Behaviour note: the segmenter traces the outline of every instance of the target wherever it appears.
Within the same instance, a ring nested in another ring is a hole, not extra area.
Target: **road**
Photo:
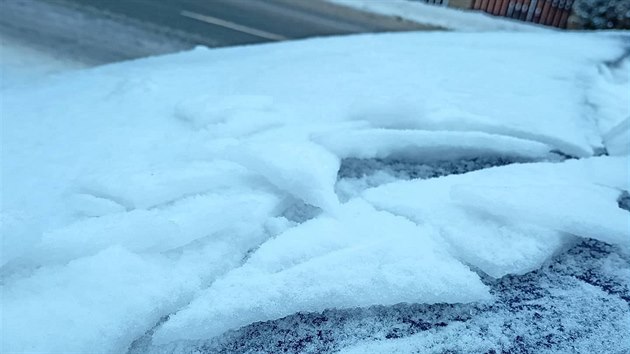
[[[96,7],[145,21],[199,35],[205,39],[207,45],[230,45],[255,43],[326,35],[407,30],[425,27],[409,22],[405,22],[392,18],[368,14],[316,0],[98,0],[70,0],[75,3]]]
[[[107,62],[175,51],[198,45],[217,47],[270,42],[321,36],[361,33],[436,29],[392,17],[371,14],[317,0],[0,0],[4,15],[0,14],[0,30],[13,36],[24,37],[29,41],[78,53],[96,61]],[[54,11],[62,14],[53,16]]]

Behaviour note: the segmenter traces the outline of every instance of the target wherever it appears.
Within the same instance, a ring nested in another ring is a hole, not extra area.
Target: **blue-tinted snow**
[[[505,277],[498,280],[484,279],[496,296],[496,301],[485,305],[437,304],[433,305],[403,304],[343,310],[329,310],[319,313],[300,313],[273,321],[256,323],[207,341],[184,341],[162,346],[152,346],[146,341],[139,341],[131,346],[129,353],[328,353],[340,351],[344,353],[561,353],[573,352],[584,353],[607,352],[624,353],[630,349],[630,340],[627,335],[630,330],[630,257],[626,252],[595,240],[585,240],[574,245],[540,269],[523,275]]]
[[[177,342],[188,351],[203,342],[213,351],[245,349],[275,351],[278,335],[284,338],[278,348],[302,351],[346,346],[393,347],[440,345],[540,350],[550,343],[565,351],[564,339],[541,339],[542,327],[567,318],[571,342],[580,352],[593,349],[622,350],[628,304],[616,294],[626,290],[627,260],[622,250],[593,241],[562,257],[576,260],[571,275],[545,265],[583,237],[622,245],[624,216],[622,190],[627,190],[627,157],[589,157],[607,149],[611,155],[624,155],[626,141],[618,105],[625,78],[605,65],[625,54],[623,34],[411,33],[332,38],[216,50],[204,49],[79,71],[2,91],[2,214],[2,352],[123,352],[133,343],[165,343],[149,351],[173,348],[168,342],[194,337],[195,342]],[[579,193],[585,187],[597,208],[578,196],[562,201],[563,191]],[[453,343],[451,333],[462,333],[461,326],[470,326],[470,337]],[[498,186],[522,188],[507,202]],[[546,323],[528,309],[534,299]],[[348,173],[348,161],[362,161],[353,173]],[[358,343],[388,337],[392,343]],[[565,208],[546,213],[538,208],[554,206]],[[305,311],[324,312],[318,315],[291,315]],[[584,158],[564,161],[556,155]],[[592,277],[576,279],[594,269]]]

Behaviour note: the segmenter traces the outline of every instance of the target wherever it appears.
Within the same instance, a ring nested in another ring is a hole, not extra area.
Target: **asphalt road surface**
[[[95,7],[171,28],[179,29],[186,32],[197,34],[206,39],[208,45],[228,45],[274,41],[325,35],[406,30],[423,27],[409,22],[405,22],[392,18],[368,14],[316,0],[71,0],[72,2]]]
[[[392,17],[377,15],[359,11],[317,0],[0,0],[0,31],[27,41],[82,56],[97,62],[108,62],[176,51],[199,45],[214,47],[271,42],[312,37],[361,33],[436,29],[430,27]]]

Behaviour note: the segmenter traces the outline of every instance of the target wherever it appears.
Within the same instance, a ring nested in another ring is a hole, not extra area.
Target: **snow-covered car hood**
[[[628,74],[623,61],[612,64],[626,53],[629,37],[623,34],[527,33],[410,33],[352,36],[213,50],[198,48],[189,52],[127,62],[60,75],[27,87],[2,90],[2,282],[3,352],[124,352],[143,335],[162,348],[185,341],[209,340],[255,322],[276,320],[299,312],[346,311],[378,305],[415,304],[494,304],[501,296],[496,282],[535,271],[583,238],[623,252],[628,251],[630,214],[617,205],[621,194],[629,189],[627,135],[622,128],[630,116],[627,98]],[[618,335],[628,329],[628,303],[620,300],[607,325]],[[373,352],[378,347],[355,347],[355,352]]]

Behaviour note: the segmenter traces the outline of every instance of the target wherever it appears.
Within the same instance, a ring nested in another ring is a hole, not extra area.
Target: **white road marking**
[[[280,35],[249,27],[241,25],[214,17],[193,12],[182,10],[179,15],[186,17],[211,24],[223,27],[251,35],[271,40],[279,41],[283,40],[287,40],[288,38]]]

